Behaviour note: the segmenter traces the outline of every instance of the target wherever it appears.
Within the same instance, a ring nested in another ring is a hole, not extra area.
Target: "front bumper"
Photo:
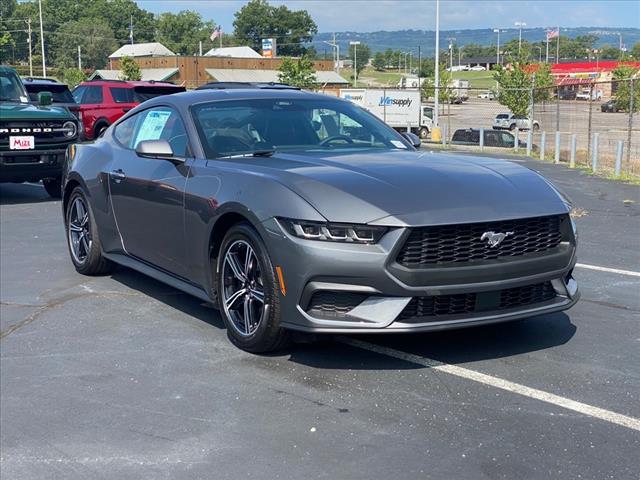
[[[369,245],[325,242],[299,239],[286,232],[274,218],[263,222],[266,233],[265,242],[275,265],[282,269],[287,295],[281,295],[282,327],[309,332],[340,333],[374,333],[424,331],[448,329],[514,320],[568,309],[578,301],[580,294],[572,273],[575,262],[575,242],[564,242],[554,254],[516,257],[508,262],[496,261],[450,268],[409,271],[395,262],[396,254],[408,235],[408,229],[400,228],[388,232],[377,245]],[[407,317],[411,301],[448,298],[453,303],[472,298],[478,308],[471,312]],[[514,306],[510,304],[499,305],[500,292],[514,292],[545,284],[549,294],[537,302]],[[329,311],[315,305],[315,295],[325,293],[338,299],[355,299],[341,304],[337,310]]]
[[[62,168],[64,162],[66,147],[62,148],[58,147],[50,149],[20,150],[0,151],[0,182],[14,182],[37,181],[48,178],[55,178],[61,176]]]

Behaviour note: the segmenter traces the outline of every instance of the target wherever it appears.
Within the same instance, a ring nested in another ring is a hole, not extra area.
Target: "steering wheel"
[[[320,146],[324,146],[334,141],[342,140],[349,144],[354,144],[353,139],[347,136],[343,135],[335,135],[326,138],[319,143]]]

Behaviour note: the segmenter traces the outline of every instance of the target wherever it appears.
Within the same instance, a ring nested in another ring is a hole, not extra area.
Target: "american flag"
[[[212,41],[222,35],[222,33],[221,26],[217,26],[213,31],[210,37],[210,38]]]
[[[549,30],[546,32],[546,36],[547,40],[550,40],[559,36],[559,29],[555,29],[557,30]]]

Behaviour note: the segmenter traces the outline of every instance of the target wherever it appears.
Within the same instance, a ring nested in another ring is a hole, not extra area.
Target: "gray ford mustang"
[[[71,260],[79,273],[92,275],[108,273],[116,263],[130,267],[218,306],[232,342],[242,349],[259,353],[280,348],[288,341],[291,331],[345,333],[417,332],[500,322],[568,309],[580,297],[572,272],[575,263],[576,233],[568,200],[537,173],[507,161],[417,151],[413,137],[400,135],[367,112],[347,101],[291,89],[259,86],[243,89],[198,91],[159,97],[138,106],[109,128],[98,141],[68,148],[63,187],[64,218]]]

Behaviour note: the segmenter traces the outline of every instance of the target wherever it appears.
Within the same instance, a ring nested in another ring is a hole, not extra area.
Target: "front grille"
[[[364,301],[370,295],[351,292],[329,291],[316,291],[312,296],[306,312],[315,317],[330,318],[342,318],[351,310]]]
[[[527,306],[555,299],[556,293],[550,281],[543,283],[495,291],[476,293],[414,297],[400,314],[397,320],[409,323],[413,320],[421,321],[423,317],[439,317],[453,315],[471,314],[483,312],[497,311]]]
[[[45,142],[59,142],[64,141],[69,142],[71,139],[65,135],[65,131],[62,127],[64,122],[60,121],[38,122],[12,121],[10,122],[0,122],[0,144],[4,144],[8,145],[10,136],[33,136],[37,144]],[[8,132],[4,131],[6,128]],[[12,132],[11,130],[18,130]]]
[[[562,240],[561,225],[567,216],[547,216],[527,219],[413,228],[397,257],[397,262],[405,267],[414,268],[452,262],[464,262],[482,260],[489,260],[547,251],[558,246]],[[487,240],[481,240],[483,233],[492,231],[498,233],[514,232],[495,247],[489,247]]]

